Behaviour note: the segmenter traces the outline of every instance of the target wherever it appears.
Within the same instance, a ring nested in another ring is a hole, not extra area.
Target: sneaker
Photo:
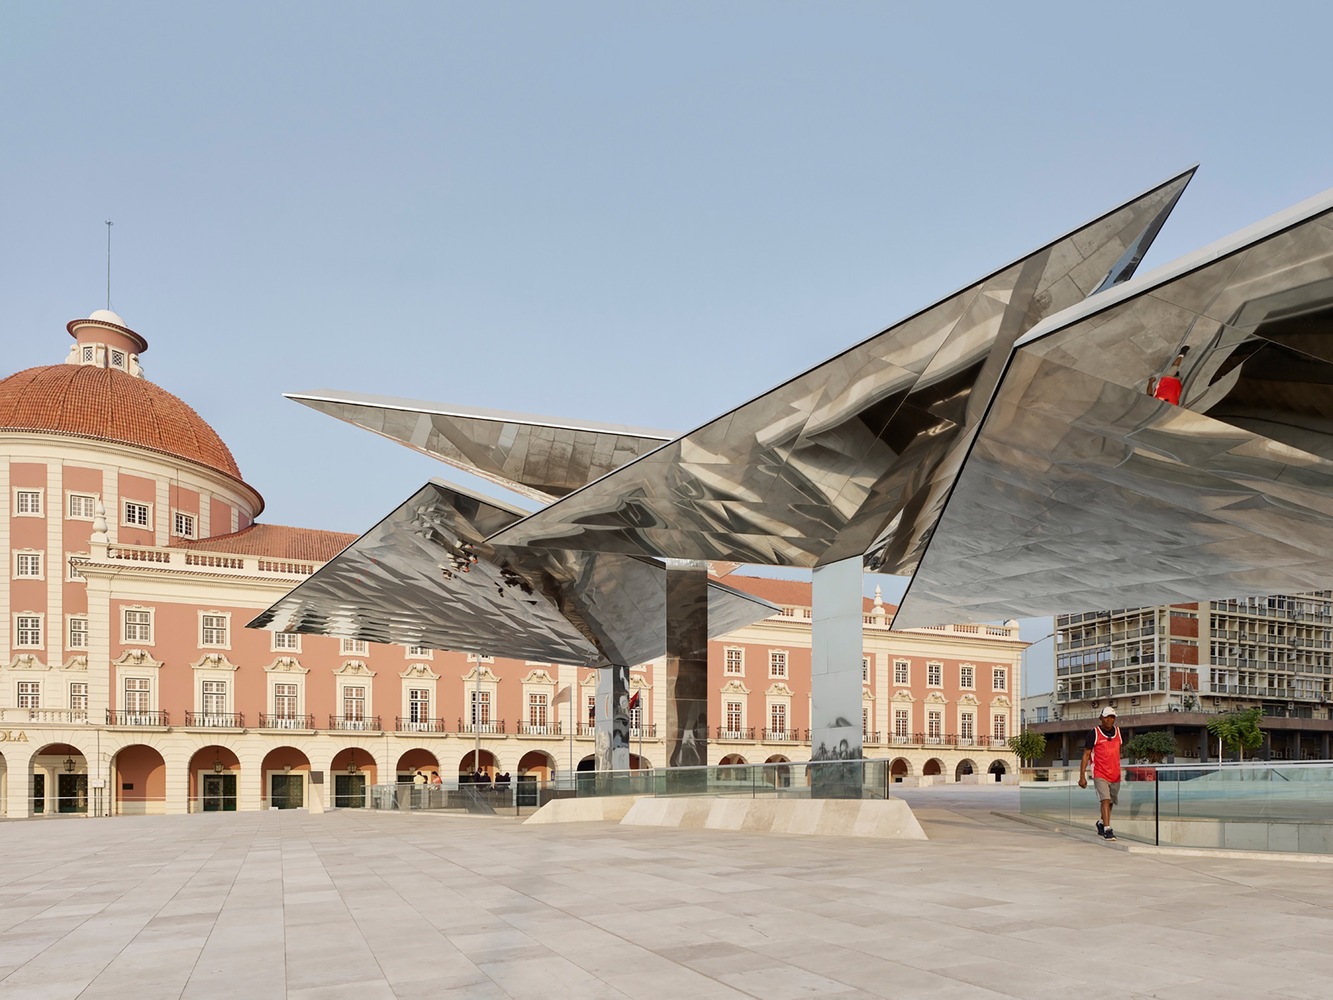
[[[1116,841],[1117,839],[1112,829],[1108,827],[1105,827],[1102,833],[1103,838],[1107,841]]]
[[[1098,836],[1104,837],[1104,823],[1099,819],[1096,823],[1096,831]]]

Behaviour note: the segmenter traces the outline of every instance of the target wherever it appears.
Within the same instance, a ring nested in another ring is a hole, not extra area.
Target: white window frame
[[[15,551],[13,579],[39,580],[44,579],[44,554],[41,550],[27,549]]]
[[[862,683],[867,684],[871,683],[871,672],[872,658],[868,655],[863,654],[862,659]]]
[[[788,649],[770,649],[769,654],[769,679],[785,679],[789,678],[790,662]]]
[[[723,739],[740,739],[744,737],[746,728],[746,699],[731,697],[724,699],[722,708],[724,721],[723,732]],[[738,723],[733,727],[732,722]]]
[[[369,685],[363,680],[358,678],[356,683],[349,682],[341,684],[339,689],[340,703],[339,713],[346,723],[365,723],[369,716]],[[355,710],[349,712],[349,706]]]
[[[231,613],[214,610],[198,612],[199,626],[199,648],[220,649],[230,649],[231,627]],[[222,641],[209,641],[208,634],[210,630],[222,632]],[[221,625],[208,623],[210,619],[221,619]]]
[[[45,649],[44,613],[21,612],[14,615],[14,648],[37,649]],[[24,641],[26,632],[29,641]],[[35,632],[35,641],[31,641]]]
[[[406,703],[405,717],[410,725],[426,726],[431,723],[434,717],[432,713],[434,694],[431,686],[424,684],[409,684],[405,693]]]
[[[926,665],[926,687],[939,688],[943,687],[943,663],[938,661],[929,661]]]
[[[14,491],[12,514],[17,517],[44,517],[44,491],[40,488],[16,487]]]
[[[270,632],[271,640],[271,651],[301,653],[301,633]]]
[[[122,723],[131,725],[138,724],[151,724],[155,722],[157,686],[154,682],[156,677],[133,673],[127,673],[120,677]],[[143,695],[143,706],[130,708],[131,683],[137,684],[141,683],[144,687],[132,689],[138,702],[138,695]]]
[[[305,723],[304,700],[304,686],[303,679],[287,674],[274,678],[270,685],[269,697],[270,707],[269,720],[271,729],[274,721],[290,721],[294,724],[288,726],[280,726],[276,728],[304,728]],[[289,713],[278,709],[279,698],[292,700],[294,707]],[[279,688],[291,688],[290,692],[284,690],[280,693]]]
[[[910,686],[911,670],[911,665],[909,660],[895,660],[893,669],[894,684],[898,686]]]
[[[42,686],[40,680],[17,680],[15,684],[15,702],[17,709],[30,711],[39,710],[42,706]]]
[[[361,639],[344,637],[340,639],[340,655],[360,656],[364,656],[368,655],[368,641]]]
[[[926,733],[927,743],[938,744],[942,742],[944,712],[942,708],[927,708],[926,713]]]
[[[998,712],[993,714],[992,719],[992,740],[999,743],[1003,743],[1007,739],[1008,729],[1008,712]]]
[[[551,699],[549,693],[544,691],[529,691],[527,699],[527,723],[534,731],[544,731],[550,725],[551,713]]]
[[[78,681],[69,683],[68,698],[69,710],[73,713],[87,713],[89,706],[89,684],[85,681]]]
[[[970,744],[975,741],[976,731],[976,715],[974,711],[970,710],[965,710],[960,712],[959,721],[959,735],[960,741]]]
[[[172,510],[172,536],[186,539],[195,539],[197,535],[197,528],[198,520],[197,515],[186,511]],[[187,530],[181,531],[183,525]]]
[[[141,528],[147,530],[153,530],[153,505],[145,502],[125,499],[121,504],[121,525],[127,527]],[[138,519],[141,513],[143,520]]]
[[[199,681],[199,714],[204,717],[204,725],[221,725],[225,717],[232,716],[232,686],[228,678],[216,676],[200,676]],[[215,697],[221,696],[221,708],[209,704],[210,697]],[[209,691],[208,688],[213,685],[220,686],[220,691]],[[226,723],[230,723],[230,718],[225,718]]]
[[[893,710],[893,735],[895,739],[902,741],[911,740],[911,709],[907,707],[895,706]]]
[[[89,648],[89,615],[72,615],[67,618],[66,645],[71,650],[80,649],[85,650]],[[81,629],[76,629],[76,623],[82,623]]]
[[[73,559],[79,557],[86,557],[89,553],[79,552],[65,552],[66,582],[86,583],[86,578],[78,568],[73,563]]]
[[[66,508],[66,515],[68,520],[74,520],[91,521],[95,519],[97,499],[96,495],[72,492],[67,495]],[[86,514],[75,512],[76,505],[80,507],[86,506],[88,511]]]
[[[769,703],[769,718],[770,738],[785,739],[790,731],[789,724],[789,707],[785,700],[774,700]]]
[[[961,689],[968,690],[975,690],[975,665],[969,663],[967,664],[961,664],[959,668],[959,685]]]
[[[121,619],[122,627],[121,640],[122,644],[146,645],[150,646],[154,644],[155,626],[155,609],[137,606],[121,607]],[[136,616],[146,616],[146,620],[138,620],[131,622],[130,618],[132,614]]]
[[[423,646],[410,646],[406,646],[406,658],[416,660],[430,660],[434,658],[434,651],[431,647]]]
[[[992,690],[1007,692],[1008,688],[1007,677],[1008,679],[1008,667],[996,666],[992,668]]]
[[[744,647],[729,646],[724,648],[724,676],[744,676]]]

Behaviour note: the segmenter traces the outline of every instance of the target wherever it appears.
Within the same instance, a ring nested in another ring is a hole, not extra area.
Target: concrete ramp
[[[553,799],[524,821],[524,824],[587,822],[620,822],[638,799],[632,796]]]
[[[636,799],[621,820],[622,825],[764,832],[786,834],[914,840],[927,840],[926,835],[907,803],[901,800],[781,799],[718,798],[703,797],[645,798]]]

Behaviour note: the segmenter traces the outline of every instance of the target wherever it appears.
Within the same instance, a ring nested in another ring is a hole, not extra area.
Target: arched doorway
[[[497,759],[490,750],[481,750],[479,756],[477,751],[473,750],[464,755],[461,759],[458,766],[460,783],[472,780],[475,773],[480,772],[483,780],[488,783],[493,783],[499,771]]]
[[[932,758],[927,761],[923,767],[922,772],[923,776],[938,776],[943,774],[944,770],[942,762],[937,758]]]
[[[165,813],[166,786],[165,781],[166,767],[163,755],[153,747],[141,744],[135,744],[122,748],[113,759],[112,791],[116,812],[122,815],[159,815]]]
[[[40,748],[31,760],[31,811],[33,815],[68,814],[86,815],[88,811],[88,784],[87,761],[82,751],[67,743],[53,743]]]
[[[400,784],[409,784],[413,783],[418,772],[423,773],[428,782],[432,771],[438,771],[440,766],[437,757],[431,752],[422,748],[412,748],[401,755],[395,767],[395,781]]]
[[[229,748],[218,745],[208,745],[195,752],[189,763],[189,780],[190,812],[237,811],[237,783],[239,779],[240,765],[237,755]]]
[[[550,780],[555,770],[555,765],[553,757],[544,751],[532,750],[524,754],[519,761],[517,771],[520,782],[526,777],[544,783]]]
[[[333,788],[332,807],[337,808],[364,808],[367,803],[367,790],[376,784],[377,769],[374,759],[367,750],[356,747],[348,747],[338,752],[333,758],[330,765]]]
[[[963,759],[957,766],[955,770],[955,781],[961,781],[964,777],[973,775],[977,773],[977,765],[972,759]]]
[[[719,765],[742,765],[747,763],[746,759],[740,754],[733,753],[725,755],[719,762]]]
[[[900,782],[911,773],[911,766],[909,761],[901,757],[897,757],[891,762],[890,769],[891,780],[895,782]]]
[[[776,788],[785,788],[791,785],[790,759],[778,753],[769,757],[765,763],[772,766],[766,769],[768,773],[770,783]]]
[[[308,800],[308,782],[310,770],[309,760],[301,750],[290,746],[282,746],[270,751],[263,760],[261,767],[263,778],[262,792],[267,808],[286,809],[306,808]]]
[[[988,766],[988,773],[992,776],[994,781],[998,782],[1002,781],[1003,776],[1008,772],[1008,768],[1006,764],[1003,760],[996,759]]]

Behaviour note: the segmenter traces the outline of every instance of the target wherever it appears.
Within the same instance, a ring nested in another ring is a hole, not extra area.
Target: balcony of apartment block
[[[329,715],[329,730],[336,731],[371,732],[379,733],[383,731],[380,715],[365,715],[345,716]]]
[[[436,735],[448,735],[450,730],[445,719],[420,717],[416,718],[395,717],[395,732]]]
[[[715,730],[715,739],[722,742],[754,742],[756,727],[747,727],[731,728],[723,726]]]
[[[170,725],[167,711],[140,711],[106,710],[106,722],[108,726],[132,728],[148,728],[165,729]]]
[[[267,730],[280,730],[315,731],[315,720],[313,715],[309,714],[302,715],[282,713],[259,713],[258,729]]]
[[[80,709],[52,709],[21,707],[0,708],[0,722],[45,724],[86,725],[89,720],[87,711]]]
[[[768,742],[787,742],[796,743],[803,742],[801,729],[764,729],[762,732],[762,740]]]
[[[548,722],[540,723],[528,721],[519,721],[516,726],[516,735],[522,737],[541,738],[562,737],[563,727],[560,722]]]
[[[926,732],[896,733],[888,735],[885,746],[921,748],[941,747],[950,748],[974,748],[1005,747],[1005,741],[988,736],[972,734],[933,734]]]
[[[225,729],[240,730],[245,728],[244,713],[199,712],[185,711],[185,728],[216,729]]]
[[[506,735],[506,720],[489,720],[476,722],[466,721],[459,719],[456,733],[464,735]]]

